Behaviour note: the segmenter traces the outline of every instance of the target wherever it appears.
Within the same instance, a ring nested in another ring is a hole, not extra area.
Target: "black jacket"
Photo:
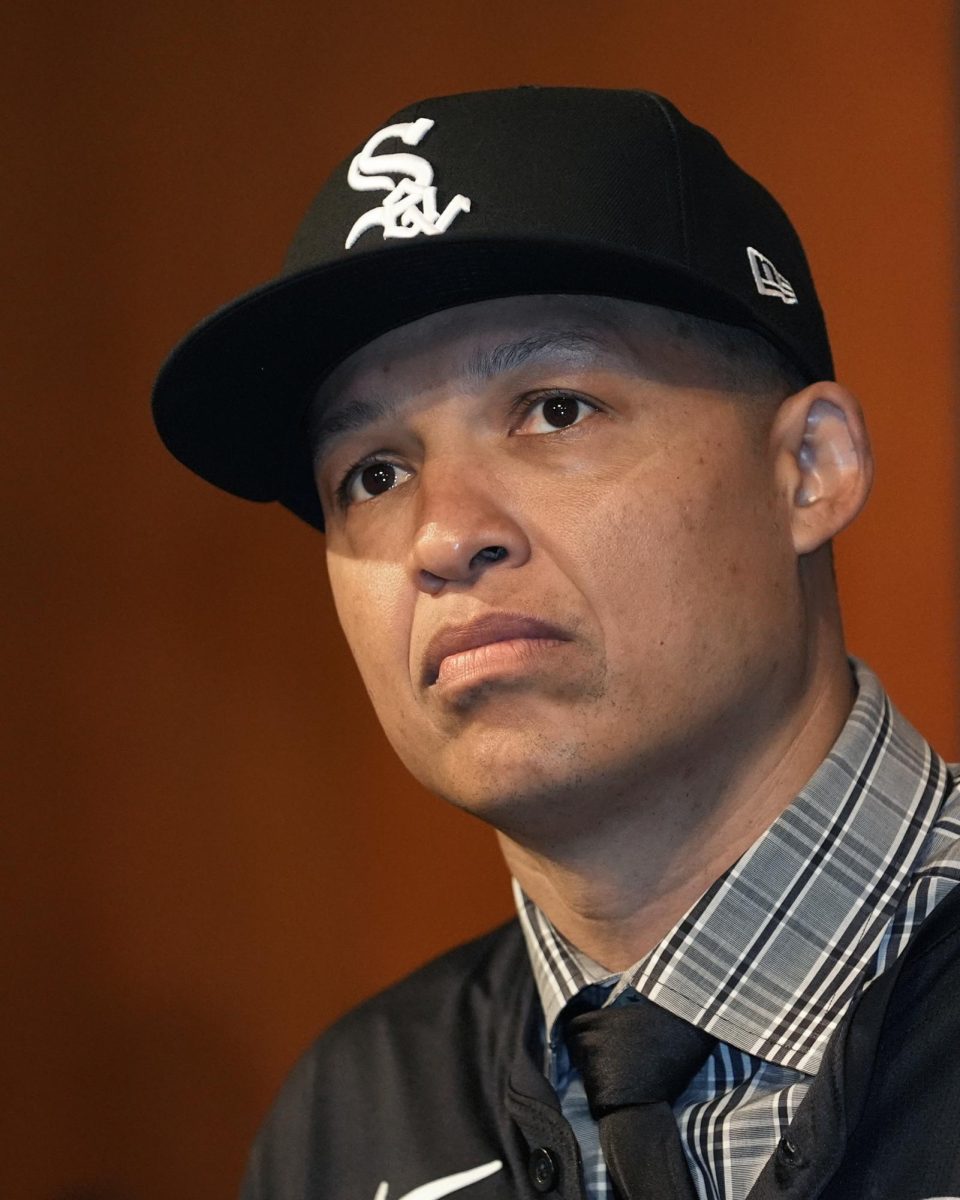
[[[561,1200],[582,1200],[577,1143],[537,1062],[535,1029],[539,1010],[522,935],[516,922],[449,953],[347,1015],[315,1043],[293,1070],[254,1146],[241,1200],[429,1200],[462,1192],[465,1200],[499,1200],[546,1195]],[[786,1134],[749,1195],[751,1200],[916,1200],[960,1196],[960,900],[959,887],[926,920],[904,955],[871,985],[832,1038],[818,1074]],[[485,1176],[470,1184],[446,1177],[485,1167]]]

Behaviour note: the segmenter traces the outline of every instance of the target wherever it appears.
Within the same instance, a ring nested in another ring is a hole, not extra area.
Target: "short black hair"
[[[750,394],[773,395],[781,399],[800,390],[813,381],[807,378],[802,370],[766,338],[748,328],[736,326],[693,315],[670,310],[672,318],[672,331],[680,340],[693,340],[715,354],[729,373],[721,382],[727,387]]]

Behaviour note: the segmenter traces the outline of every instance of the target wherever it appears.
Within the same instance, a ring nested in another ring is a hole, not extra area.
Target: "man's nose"
[[[411,552],[411,567],[417,587],[436,595],[448,584],[472,583],[493,566],[517,567],[529,558],[530,546],[504,484],[474,461],[468,464],[452,459],[423,467],[418,488],[418,521]]]

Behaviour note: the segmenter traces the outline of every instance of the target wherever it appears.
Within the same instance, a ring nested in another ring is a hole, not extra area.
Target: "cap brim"
[[[247,499],[280,502],[321,531],[324,517],[314,485],[304,418],[319,383],[337,364],[379,335],[429,314],[477,301],[526,294],[593,294],[646,302],[755,329],[803,366],[796,348],[781,343],[741,300],[677,264],[599,244],[556,240],[422,238],[331,262],[267,284],[214,313],[175,348],[160,371],[153,393],[154,420],[165,445],[185,465],[220,488]]]

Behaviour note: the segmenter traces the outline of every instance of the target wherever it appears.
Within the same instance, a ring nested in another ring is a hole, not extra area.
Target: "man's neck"
[[[616,806],[588,833],[542,845],[498,833],[507,865],[527,895],[574,945],[609,970],[625,970],[656,946],[701,895],[776,820],[822,763],[845,723],[856,694],[845,658],[823,675],[788,721],[745,763],[718,765],[713,759],[696,764],[682,778],[647,781],[641,802]]]

